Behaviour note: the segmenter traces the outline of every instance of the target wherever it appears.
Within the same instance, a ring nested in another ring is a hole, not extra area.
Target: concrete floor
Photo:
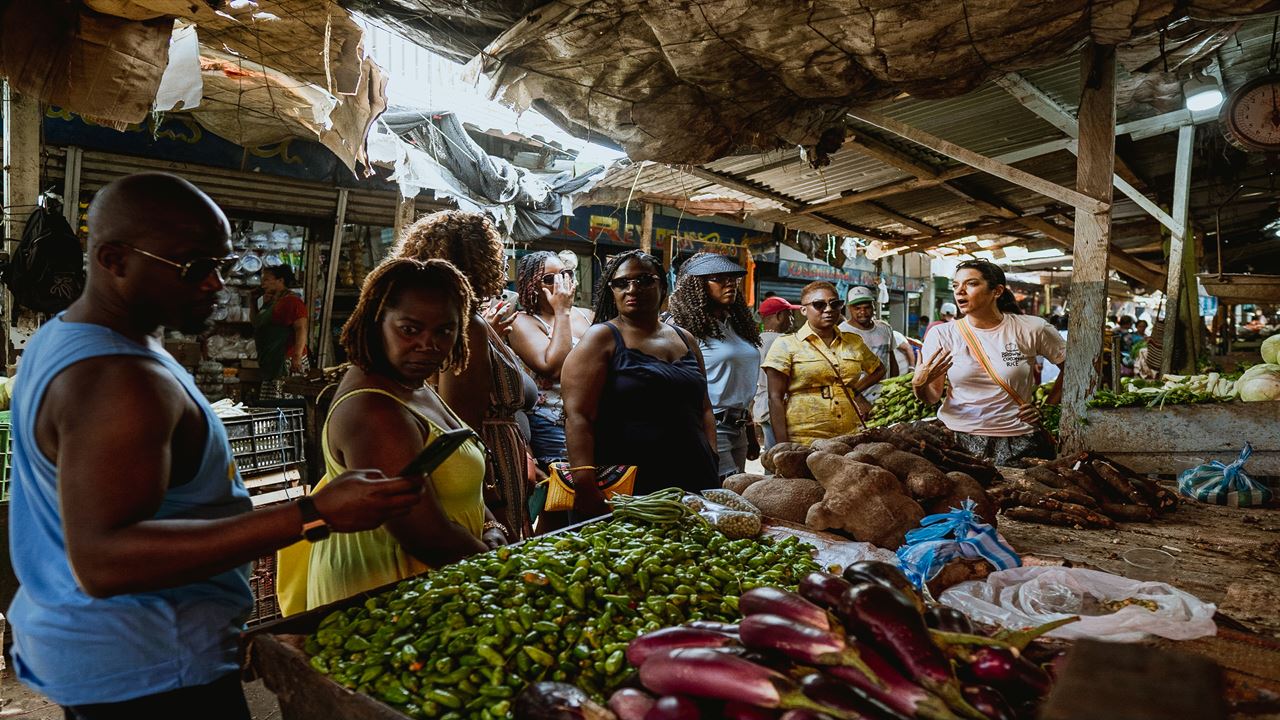
[[[14,677],[10,669],[0,671],[0,720],[19,718],[23,720],[61,720],[64,716],[61,708],[19,682]],[[262,685],[261,681],[244,684],[244,689],[253,720],[278,720],[281,715],[275,696]]]

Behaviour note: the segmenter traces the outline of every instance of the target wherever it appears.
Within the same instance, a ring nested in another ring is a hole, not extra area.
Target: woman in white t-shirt
[[[953,290],[963,319],[936,327],[927,335],[913,380],[913,389],[917,397],[928,404],[943,401],[938,416],[968,452],[990,458],[1001,466],[1026,457],[1054,458],[1057,449],[1040,425],[1040,415],[1033,401],[1035,386],[1035,364],[1037,355],[1060,367],[1065,359],[1065,342],[1054,327],[1041,318],[1021,314],[1002,270],[991,262],[977,260],[960,263],[953,279]],[[1060,376],[1051,391],[1049,402],[1057,404],[1061,396]]]

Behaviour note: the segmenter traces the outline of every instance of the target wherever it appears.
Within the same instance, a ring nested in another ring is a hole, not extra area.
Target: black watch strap
[[[307,495],[298,499],[297,503],[302,515],[302,535],[307,541],[317,542],[328,537],[331,531],[327,523],[317,510],[313,499]]]

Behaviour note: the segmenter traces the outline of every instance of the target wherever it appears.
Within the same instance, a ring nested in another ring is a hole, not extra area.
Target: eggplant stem
[[[934,642],[939,645],[945,650],[974,646],[986,646],[1003,648],[1013,650],[1017,649],[1011,642],[999,637],[992,637],[930,629],[930,635]]]
[[[1010,646],[1020,651],[1024,649],[1035,639],[1055,629],[1080,620],[1080,616],[1069,616],[1028,629],[1017,631],[1000,630],[995,636],[1008,642]]]
[[[936,692],[950,708],[963,717],[972,720],[990,720],[987,716],[968,703],[964,698],[958,686],[953,682],[934,688]]]
[[[781,708],[788,709],[808,710],[842,720],[869,720],[866,716],[860,713],[834,708],[814,700],[801,693],[796,693],[795,696],[787,695],[782,698]]]

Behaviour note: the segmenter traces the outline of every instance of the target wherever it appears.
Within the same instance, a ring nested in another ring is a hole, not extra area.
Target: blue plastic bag
[[[900,567],[912,583],[919,588],[932,579],[951,561],[957,559],[985,559],[998,571],[1021,566],[1021,559],[1014,550],[1002,541],[993,527],[981,521],[974,512],[976,502],[967,498],[959,509],[953,507],[951,512],[927,516],[921,522],[921,527],[908,532],[905,543],[896,553]]]
[[[1186,470],[1178,475],[1179,494],[1207,503],[1240,507],[1249,507],[1263,504],[1271,500],[1273,493],[1269,488],[1251,479],[1243,470],[1243,466],[1252,454],[1251,444],[1246,443],[1238,458],[1228,465],[1215,461]]]

